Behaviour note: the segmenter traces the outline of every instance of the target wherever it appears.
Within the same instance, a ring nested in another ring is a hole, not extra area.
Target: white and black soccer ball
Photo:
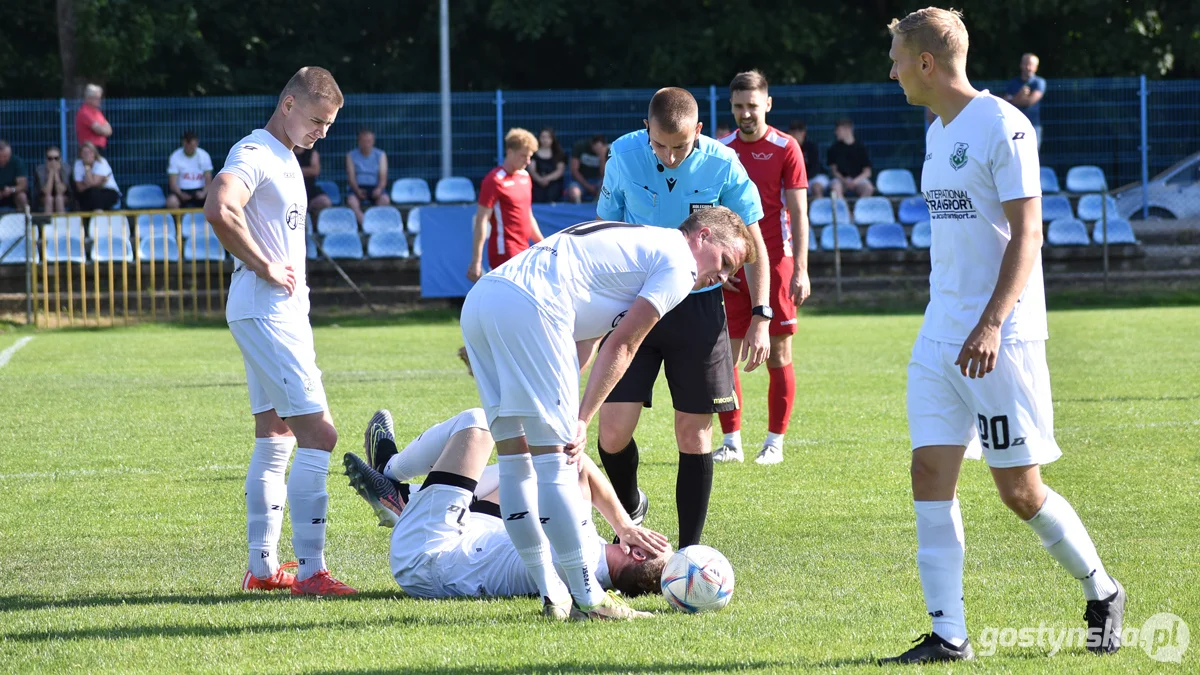
[[[728,560],[716,549],[702,545],[692,545],[676,551],[664,567],[661,578],[662,593],[672,607],[683,612],[696,613],[720,610],[729,603],[733,593],[735,581],[733,569]]]

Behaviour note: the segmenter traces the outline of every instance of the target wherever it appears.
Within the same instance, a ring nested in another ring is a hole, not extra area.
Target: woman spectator
[[[529,172],[534,184],[532,190],[532,201],[536,203],[556,202],[562,199],[566,161],[566,157],[551,127],[543,127],[539,134],[539,146],[529,167]]]
[[[110,165],[98,152],[95,145],[90,142],[82,142],[79,149],[79,156],[74,165],[74,177],[80,210],[87,211],[107,210],[113,208],[119,200],[120,193]]]
[[[319,211],[332,206],[332,199],[315,183],[321,172],[319,153],[314,149],[306,150],[297,145],[294,150],[302,170],[308,201],[308,213],[315,218]]]
[[[71,179],[63,161],[60,149],[56,146],[50,146],[45,152],[45,162],[36,168],[36,186],[38,202],[41,206],[44,213],[64,213]]]

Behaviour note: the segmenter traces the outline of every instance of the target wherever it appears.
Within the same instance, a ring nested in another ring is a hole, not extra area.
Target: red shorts
[[[796,307],[790,295],[790,284],[794,275],[794,266],[793,257],[782,255],[779,259],[770,259],[769,272],[769,302],[774,314],[769,326],[769,335],[791,335],[797,332]],[[729,281],[744,292],[723,291],[730,339],[743,339],[748,331],[752,317],[752,307],[744,267]]]

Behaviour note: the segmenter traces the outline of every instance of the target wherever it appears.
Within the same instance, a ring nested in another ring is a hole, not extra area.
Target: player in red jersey
[[[530,131],[514,127],[505,137],[505,158],[503,164],[487,174],[481,184],[477,209],[474,219],[473,259],[466,275],[473,283],[483,275],[482,260],[484,245],[486,240],[490,268],[495,268],[529,247],[529,241],[540,242],[543,238],[532,212],[532,181],[525,168],[538,148],[538,141]]]
[[[735,150],[760,194],[764,212],[760,224],[769,259],[770,281],[770,339],[768,407],[769,424],[766,439],[755,461],[760,464],[775,464],[782,461],[783,440],[789,423],[795,395],[791,340],[797,328],[796,308],[811,294],[807,264],[809,228],[807,217],[807,178],[802,151],[793,137],[766,124],[766,114],[772,109],[767,80],[760,72],[754,70],[737,74],[730,84],[731,104],[738,130],[719,140]],[[752,308],[743,271],[725,286],[724,297],[733,354],[738,353],[752,319]],[[735,389],[739,404],[736,410],[718,414],[725,437],[722,446],[713,455],[714,461],[743,461],[740,436],[742,395],[739,379],[735,368]]]

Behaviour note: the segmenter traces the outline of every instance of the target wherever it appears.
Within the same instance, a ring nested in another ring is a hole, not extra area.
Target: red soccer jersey
[[[741,162],[758,189],[762,202],[764,215],[760,223],[760,229],[769,253],[773,258],[792,255],[792,243],[790,218],[784,202],[784,191],[790,189],[808,188],[808,183],[802,151],[794,138],[768,125],[766,136],[750,144],[741,140],[737,131],[719,139],[737,153]]]
[[[76,116],[76,126],[78,143],[91,142],[99,149],[103,151],[106,147],[108,138],[92,131],[91,126],[95,123],[106,123],[106,119],[100,109],[85,103],[80,108]]]
[[[528,248],[532,230],[533,219],[531,207],[532,201],[532,182],[528,172],[523,169],[511,175],[502,166],[494,169],[486,175],[482,182],[478,202],[480,206],[492,209],[490,220],[490,231],[487,249],[489,264],[494,268]]]

